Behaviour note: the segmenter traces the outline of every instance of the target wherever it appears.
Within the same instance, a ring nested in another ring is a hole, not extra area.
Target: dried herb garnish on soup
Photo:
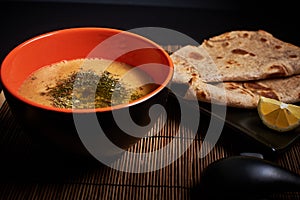
[[[135,91],[131,89],[124,87],[124,83],[122,84],[118,78],[114,78],[110,73],[105,70],[103,74],[99,75],[90,70],[88,71],[82,71],[74,73],[66,79],[60,80],[58,84],[54,87],[48,89],[47,95],[51,96],[51,98],[55,107],[66,108],[94,108],[107,107],[112,105],[112,99],[113,97],[113,104],[119,104],[126,103],[141,97],[141,94],[139,94]]]

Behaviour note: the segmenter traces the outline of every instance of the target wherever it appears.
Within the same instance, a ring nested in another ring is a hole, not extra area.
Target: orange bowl
[[[88,27],[82,27],[80,28],[72,28],[54,31],[37,36],[24,42],[13,49],[5,58],[2,63],[1,70],[1,80],[5,97],[13,113],[19,120],[25,131],[33,135],[41,138],[69,151],[77,153],[87,153],[77,133],[73,118],[74,114],[85,116],[96,113],[101,127],[105,130],[105,134],[116,144],[124,149],[135,143],[139,138],[129,136],[119,129],[112,116],[112,110],[116,111],[130,108],[132,118],[138,125],[143,126],[149,122],[148,110],[152,105],[157,103],[164,104],[168,91],[167,87],[172,78],[173,72],[173,65],[169,56],[159,45],[148,39],[139,35],[125,31],[110,28]],[[26,78],[36,70],[44,66],[49,65],[64,60],[68,60],[80,58],[96,58],[94,57],[115,60],[129,64],[135,67],[146,65],[150,66],[142,68],[159,86],[153,91],[145,96],[130,103],[118,105],[110,107],[90,109],[66,109],[47,106],[32,101],[25,98],[18,93],[19,88]],[[147,133],[143,132],[141,137]]]

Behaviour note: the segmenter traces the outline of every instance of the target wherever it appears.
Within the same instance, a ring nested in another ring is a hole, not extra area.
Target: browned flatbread
[[[219,70],[215,67],[211,58],[205,52],[202,48],[191,46],[185,46],[172,54],[171,57],[173,61],[175,70],[174,71],[173,82],[176,83],[188,85],[188,89],[183,97],[186,99],[194,99],[195,96],[200,101],[210,102],[220,104],[226,104],[227,106],[245,108],[256,108],[258,101],[260,95],[273,98],[288,103],[300,102],[300,75],[295,75],[287,77],[269,79],[246,81],[233,81],[208,83],[203,80],[203,74],[209,75],[206,70],[202,71],[203,66],[210,66],[210,73],[215,73]]]
[[[235,31],[227,32],[204,41],[200,46],[210,56],[219,72],[218,74],[210,73],[210,65],[203,66],[197,70],[201,70],[202,80],[208,82],[231,81],[245,81],[288,76],[300,73],[300,47],[294,45],[280,40],[276,38],[271,34],[263,30],[255,31],[243,31]],[[202,57],[200,53],[197,57],[199,61]]]

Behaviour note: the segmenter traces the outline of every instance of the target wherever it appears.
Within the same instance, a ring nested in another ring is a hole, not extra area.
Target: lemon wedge
[[[277,131],[283,132],[291,130],[295,128],[300,125],[300,106],[284,103],[280,101],[273,99],[261,96],[258,103],[257,109],[260,117],[263,123],[270,128]]]

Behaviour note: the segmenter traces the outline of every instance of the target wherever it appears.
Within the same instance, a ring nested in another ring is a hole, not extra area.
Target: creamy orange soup
[[[118,104],[125,103],[138,99],[154,90],[158,86],[155,84],[143,84],[146,83],[153,83],[153,81],[149,75],[143,71],[136,68],[132,71],[133,67],[124,63],[102,59],[98,59],[78,59],[63,61],[46,66],[43,67],[34,72],[24,81],[19,90],[19,94],[30,100],[43,105],[65,108],[90,108],[105,107]],[[112,101],[112,96],[114,100]]]

